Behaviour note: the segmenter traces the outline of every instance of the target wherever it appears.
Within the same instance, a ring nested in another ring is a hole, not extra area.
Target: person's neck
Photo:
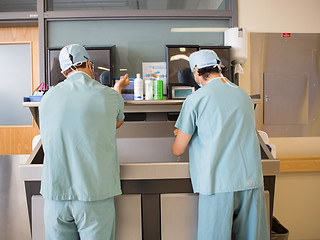
[[[78,72],[82,72],[86,73],[89,77],[93,78],[92,75],[91,70],[90,72],[89,68],[79,68],[78,71],[75,71]],[[72,71],[73,72],[71,72],[66,76],[68,77],[74,73],[76,73]]]
[[[212,79],[217,78],[222,76],[218,73],[211,73],[205,80],[204,77],[202,82],[204,83],[202,85],[204,86],[206,84]]]

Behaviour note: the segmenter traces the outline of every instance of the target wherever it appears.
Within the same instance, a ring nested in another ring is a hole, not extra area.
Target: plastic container
[[[154,82],[154,100],[163,100],[163,82],[164,81],[160,80],[159,75],[156,80]]]
[[[138,73],[137,72],[136,77],[134,80],[134,100],[143,100],[143,81],[140,76],[140,73]]]
[[[145,80],[145,100],[153,100],[153,80]]]

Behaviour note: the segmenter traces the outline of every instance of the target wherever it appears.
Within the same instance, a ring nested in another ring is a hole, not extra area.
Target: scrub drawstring
[[[230,84],[227,78],[223,76],[223,75],[220,71],[221,80],[222,82],[227,83],[230,87],[237,88],[238,88],[238,86]]]

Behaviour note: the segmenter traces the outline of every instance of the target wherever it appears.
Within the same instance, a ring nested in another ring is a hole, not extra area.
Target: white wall
[[[277,32],[316,33],[320,33],[320,13],[319,15],[320,7],[320,1],[318,0],[266,0],[239,0],[239,26],[247,29],[251,32]]]
[[[276,190],[274,214],[290,231],[289,240],[320,240],[320,172],[313,173],[283,173],[278,176],[276,182]],[[253,0],[239,0],[239,27],[245,28],[250,32],[283,33],[320,33],[320,0]],[[277,144],[277,156],[302,155],[320,155],[320,137],[312,138],[271,138],[269,142]],[[240,76],[240,86],[251,94],[250,81],[250,57],[244,65],[244,74]],[[250,40],[249,42],[249,57],[250,55]]]

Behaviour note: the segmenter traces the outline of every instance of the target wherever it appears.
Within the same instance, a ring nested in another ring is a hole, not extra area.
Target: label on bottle
[[[163,81],[161,80],[155,80],[154,83],[154,100],[163,100]]]
[[[134,80],[134,100],[143,100],[143,80],[138,78]]]

